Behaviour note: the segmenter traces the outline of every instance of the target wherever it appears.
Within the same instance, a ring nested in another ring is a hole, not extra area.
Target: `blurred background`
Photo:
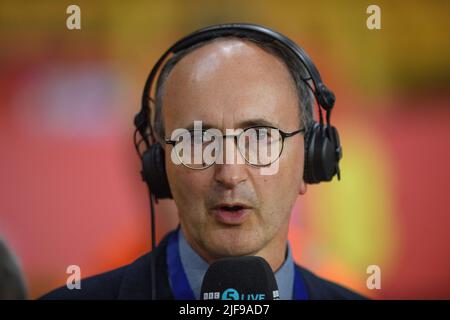
[[[66,284],[66,267],[73,264],[80,266],[83,277],[103,272],[131,262],[150,249],[148,194],[139,176],[140,164],[132,143],[133,117],[139,108],[142,88],[150,69],[164,50],[183,35],[210,24],[225,22],[245,22],[262,24],[283,33],[301,45],[313,59],[327,84],[338,96],[332,122],[339,128],[344,149],[342,180],[309,187],[307,194],[299,198],[293,210],[290,237],[296,261],[316,273],[376,299],[450,299],[450,196],[450,147],[450,80],[449,1],[278,1],[216,1],[206,0],[184,1],[13,1],[1,0],[0,10],[0,235],[9,245],[22,265],[31,298],[36,298],[53,288]],[[157,207],[157,239],[177,225],[176,209],[172,201],[161,201]],[[371,3],[381,7],[381,31],[366,28],[367,8]],[[81,7],[81,30],[68,30],[66,9],[71,3]],[[381,269],[381,290],[369,290],[366,286],[368,265],[378,265]]]

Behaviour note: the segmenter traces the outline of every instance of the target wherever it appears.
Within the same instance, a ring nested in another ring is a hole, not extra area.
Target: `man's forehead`
[[[167,79],[166,88],[163,100],[165,119],[177,127],[188,127],[196,120],[201,120],[214,127],[221,127],[231,119],[235,127],[244,124],[263,119],[269,124],[276,125],[286,116],[281,108],[291,108],[289,117],[296,112],[297,96],[295,85],[289,71],[281,59],[247,40],[231,38],[222,38],[196,49],[178,62]]]
[[[196,55],[200,58],[203,58],[211,54],[217,54],[223,56],[221,57],[228,56],[238,55],[253,54],[262,49],[248,39],[245,39],[233,37],[220,37],[212,40],[208,42],[194,50],[189,54],[193,56]]]
[[[269,52],[250,40],[230,37],[218,38],[211,41],[189,53],[175,65],[169,77],[176,76],[182,74],[190,77],[192,81],[198,81],[207,80],[216,75],[221,67],[240,64],[243,69],[249,69],[245,66],[261,67],[266,66],[269,70],[275,68],[288,70],[280,58]]]

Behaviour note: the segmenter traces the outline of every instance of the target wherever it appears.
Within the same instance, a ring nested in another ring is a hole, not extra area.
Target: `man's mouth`
[[[238,225],[243,223],[246,219],[251,210],[250,206],[240,203],[223,203],[216,206],[212,209],[212,212],[217,221],[224,224],[231,225]]]

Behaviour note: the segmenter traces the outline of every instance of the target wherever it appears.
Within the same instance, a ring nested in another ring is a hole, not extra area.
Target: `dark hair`
[[[162,69],[156,86],[155,97],[155,106],[154,131],[159,138],[165,139],[165,131],[162,113],[163,99],[165,83],[168,76],[176,64],[184,57],[195,50],[211,42],[226,38],[233,38],[246,40],[256,44],[257,46],[278,57],[285,63],[295,83],[298,95],[299,105],[300,122],[304,128],[309,129],[313,122],[313,111],[314,97],[311,89],[306,82],[309,77],[308,71],[296,56],[284,49],[276,42],[257,38],[241,37],[222,37],[199,43],[175,54],[168,60]]]

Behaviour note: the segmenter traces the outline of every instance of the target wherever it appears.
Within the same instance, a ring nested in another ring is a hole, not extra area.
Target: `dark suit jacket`
[[[151,299],[151,279],[150,272],[151,268],[150,259],[151,254],[156,259],[155,263],[156,267],[156,285],[157,299],[170,300],[174,299],[168,280],[168,272],[166,262],[166,250],[168,235],[167,235],[156,248],[154,252],[147,253],[130,264],[108,272],[85,279],[81,280],[81,289],[76,289],[70,290],[65,286],[57,289],[41,297],[41,299]],[[296,265],[302,275],[309,294],[309,299],[365,299],[362,296],[332,282],[323,279],[315,275],[306,269]]]

